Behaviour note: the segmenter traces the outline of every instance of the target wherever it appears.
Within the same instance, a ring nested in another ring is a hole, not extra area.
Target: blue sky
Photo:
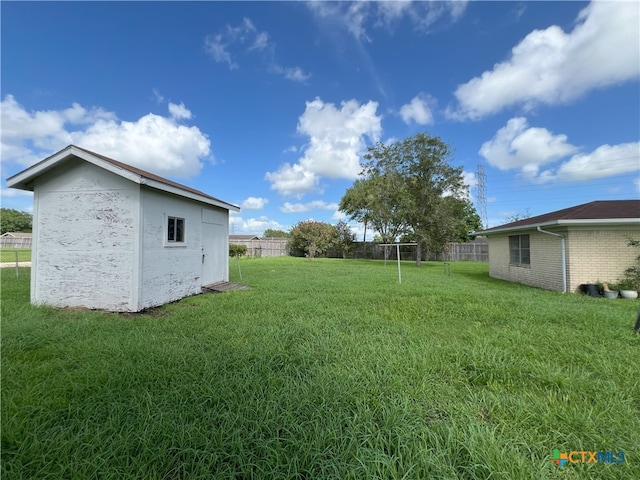
[[[2,2],[1,98],[2,102],[2,207],[31,210],[32,196],[6,188],[6,178],[72,143],[167,177],[243,207],[231,220],[233,234],[261,234],[267,228],[285,229],[308,218],[335,223],[342,218],[336,204],[358,175],[360,158],[375,141],[390,142],[424,131],[440,137],[455,147],[454,165],[463,167],[473,201],[477,195],[477,169],[482,164],[486,176],[487,224],[494,227],[513,214],[539,214],[594,200],[640,198],[640,4],[636,2],[395,2],[137,2]]]

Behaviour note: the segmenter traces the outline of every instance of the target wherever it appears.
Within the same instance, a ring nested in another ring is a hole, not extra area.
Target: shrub
[[[247,254],[247,246],[245,245],[231,244],[229,246],[229,255],[233,257],[238,256],[242,256]]]

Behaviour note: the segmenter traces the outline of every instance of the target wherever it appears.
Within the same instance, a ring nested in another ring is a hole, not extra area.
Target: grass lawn
[[[26,262],[31,261],[31,249],[21,248],[12,248],[4,247],[0,249],[0,262],[15,262],[16,258],[15,254],[18,253],[18,262]]]
[[[453,263],[448,277],[439,263],[425,263],[421,269],[404,262],[402,285],[398,285],[395,263],[324,259],[312,261],[286,258],[241,260],[243,280],[252,290],[195,296],[136,316],[30,307],[28,268],[16,279],[13,269],[2,271],[2,480],[15,478],[274,479],[640,479],[640,336],[632,333],[639,301],[600,299],[545,291],[489,279],[486,264]],[[625,463],[568,463],[561,468],[550,461],[554,448],[564,453],[581,451],[624,452]],[[233,281],[239,281],[236,261],[229,263]]]

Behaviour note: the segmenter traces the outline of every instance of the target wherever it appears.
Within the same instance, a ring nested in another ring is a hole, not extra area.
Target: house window
[[[173,217],[169,216],[167,219],[167,243],[184,243],[185,227],[185,218]]]
[[[517,235],[513,236],[509,236],[510,260],[510,264],[521,265],[530,265],[530,242],[529,235]]]

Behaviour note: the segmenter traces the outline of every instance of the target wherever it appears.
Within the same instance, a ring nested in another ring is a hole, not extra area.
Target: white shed
[[[221,281],[228,281],[228,255],[229,211],[240,211],[238,207],[196,190],[82,148],[71,145],[27,169],[7,179],[8,187],[34,191],[33,233],[31,284],[31,303],[64,307],[83,307],[113,311],[134,312],[200,293],[202,286]]]

